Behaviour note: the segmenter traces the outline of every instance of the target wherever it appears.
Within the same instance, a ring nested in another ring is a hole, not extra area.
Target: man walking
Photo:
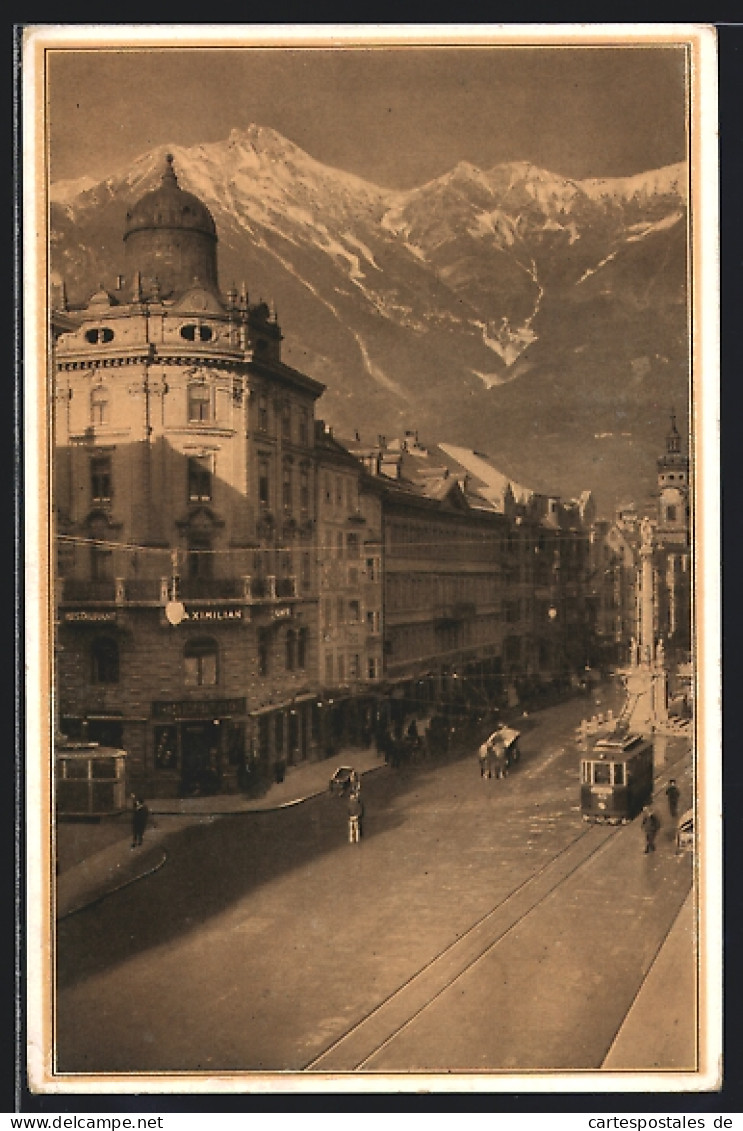
[[[360,792],[357,790],[350,794],[348,806],[349,836],[349,843],[360,843],[361,829],[361,821],[363,816],[364,810],[363,804],[360,797]]]
[[[670,779],[669,784],[665,792],[668,800],[670,818],[676,819],[678,815],[678,806],[680,795],[680,791],[674,779]]]
[[[660,821],[653,811],[647,806],[643,811],[643,815],[642,826],[646,841],[644,853],[655,852],[655,841],[660,825]]]

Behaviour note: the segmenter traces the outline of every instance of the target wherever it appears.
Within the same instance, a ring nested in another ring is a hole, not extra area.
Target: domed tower
[[[658,524],[657,529],[659,538],[663,543],[687,544],[689,539],[689,458],[682,452],[681,438],[676,426],[675,414],[671,413],[671,428],[666,437],[666,451],[658,460]]]
[[[218,294],[217,253],[217,238],[215,221],[207,207],[195,195],[180,188],[174,171],[172,155],[168,154],[160,186],[146,194],[127,212],[124,235],[125,252],[129,278],[139,277],[142,297],[147,298],[155,294],[159,297],[168,298],[188,289],[197,283]]]

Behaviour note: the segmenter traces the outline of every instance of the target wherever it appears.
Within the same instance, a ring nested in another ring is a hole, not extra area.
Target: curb
[[[62,913],[57,915],[58,923],[100,903],[108,897],[159,871],[168,860],[168,855],[166,850],[162,848],[160,860],[146,870],[137,874],[118,884],[113,887],[109,888]]]

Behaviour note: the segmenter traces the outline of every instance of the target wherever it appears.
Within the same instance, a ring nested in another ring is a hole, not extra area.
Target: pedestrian
[[[143,798],[139,795],[132,794],[133,807],[132,814],[132,849],[142,845],[143,837],[148,822],[149,814],[149,810]]]
[[[678,813],[678,806],[680,795],[680,791],[676,783],[675,779],[670,779],[669,784],[665,792],[668,800],[670,817],[676,820]]]
[[[348,805],[349,837],[349,843],[360,843],[361,833],[361,822],[364,814],[364,810],[359,791],[355,791],[350,796]]]
[[[656,835],[660,827],[660,822],[657,816],[648,806],[643,811],[642,829],[645,835],[645,853],[654,852]]]

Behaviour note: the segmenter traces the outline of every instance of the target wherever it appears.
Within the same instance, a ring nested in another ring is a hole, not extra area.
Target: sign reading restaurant
[[[243,697],[231,699],[217,699],[197,701],[184,700],[176,701],[152,701],[152,716],[156,718],[179,719],[198,719],[220,717],[245,714],[247,700]]]
[[[116,623],[118,614],[115,610],[64,610],[62,615],[65,622]]]

